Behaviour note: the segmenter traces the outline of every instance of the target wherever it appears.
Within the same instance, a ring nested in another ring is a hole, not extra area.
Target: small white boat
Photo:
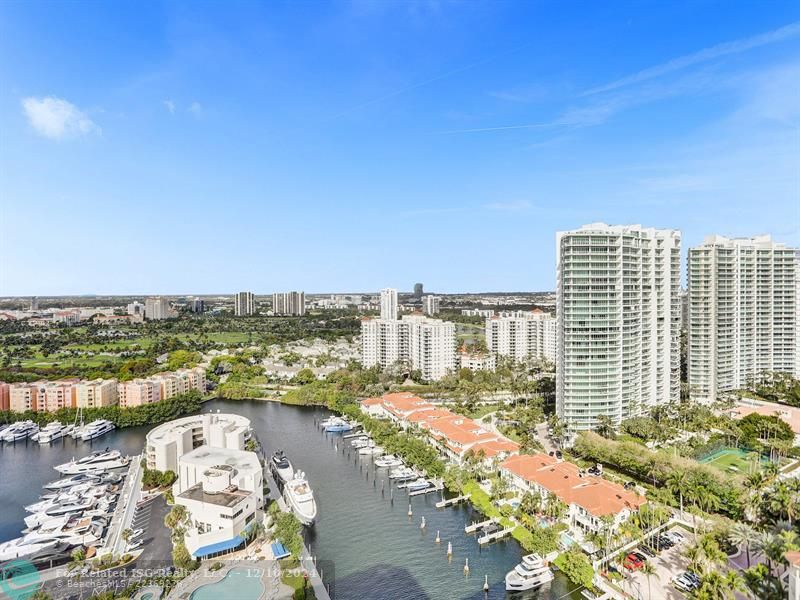
[[[364,438],[356,438],[355,440],[351,441],[351,446],[354,448],[358,449],[363,448],[368,446],[370,440],[368,438],[362,437]]]
[[[58,421],[53,421],[40,430],[37,437],[38,444],[47,444],[62,438],[69,434],[73,430],[73,425],[64,425]]]
[[[381,468],[389,468],[391,469],[401,467],[404,465],[403,461],[396,457],[392,455],[387,455],[373,461],[375,466]]]
[[[317,507],[312,490],[303,472],[297,470],[293,479],[286,484],[284,488],[284,496],[286,501],[299,521],[304,525],[309,526],[313,525],[317,515]]]
[[[328,424],[324,426],[326,432],[347,432],[353,430],[353,425],[344,419],[338,417],[334,417]]]
[[[430,487],[430,483],[427,479],[423,478],[419,478],[406,484],[405,486],[408,491],[418,491],[426,489]]]
[[[60,490],[72,487],[79,484],[92,481],[99,481],[99,478],[90,474],[79,474],[60,479],[46,484],[43,487],[48,490]]]
[[[116,429],[114,423],[105,419],[100,419],[87,424],[84,428],[80,436],[83,441],[89,441],[102,436],[114,429]]]
[[[39,430],[39,426],[30,420],[16,422],[5,429],[4,429],[0,435],[0,439],[5,442],[9,442],[9,443],[23,440],[30,436],[35,435]]]
[[[508,572],[505,578],[506,588],[507,591],[524,591],[537,588],[555,579],[552,571],[543,559],[538,554],[530,554],[523,557],[522,562],[517,565],[514,569]]]
[[[418,474],[414,470],[407,466],[403,466],[391,470],[389,474],[389,479],[407,479],[412,477],[416,478]]]

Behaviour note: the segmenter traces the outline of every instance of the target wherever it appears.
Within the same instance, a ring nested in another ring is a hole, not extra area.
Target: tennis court
[[[766,460],[757,453],[737,448],[724,448],[718,450],[707,456],[699,460],[699,462],[712,465],[722,470],[745,474],[751,472],[755,463],[759,466]]]

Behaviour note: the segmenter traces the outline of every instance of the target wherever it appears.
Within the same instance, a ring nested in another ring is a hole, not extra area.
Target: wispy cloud
[[[759,47],[787,40],[800,34],[800,22],[795,22],[775,30],[750,37],[720,44],[686,55],[671,60],[667,62],[644,69],[630,75],[602,85],[591,88],[583,92],[582,96],[587,96],[611,91],[653,79],[696,65],[722,57],[747,51]]]
[[[194,116],[199,118],[203,113],[203,107],[199,102],[195,101],[189,105],[188,110]]]
[[[80,137],[94,133],[101,134],[101,129],[86,114],[73,104],[63,99],[52,97],[46,97],[40,98],[30,97],[22,100],[22,106],[25,114],[30,124],[37,133],[45,137],[56,140]]]
[[[526,200],[518,200],[516,201],[494,202],[483,205],[483,208],[492,211],[520,213],[518,212],[526,212],[533,208],[533,204]]]
[[[175,113],[176,107],[175,103],[171,100],[168,99],[163,101],[163,104],[170,113],[173,114]]]

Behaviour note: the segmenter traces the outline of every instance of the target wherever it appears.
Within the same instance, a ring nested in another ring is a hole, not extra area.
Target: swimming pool
[[[235,598],[239,600],[258,600],[264,596],[265,589],[261,580],[262,570],[257,568],[232,568],[223,579],[215,583],[201,586],[191,593],[191,600],[216,600],[228,598]]]

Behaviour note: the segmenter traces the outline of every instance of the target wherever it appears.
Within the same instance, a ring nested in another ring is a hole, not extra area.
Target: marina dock
[[[436,503],[435,506],[437,508],[443,508],[456,505],[461,502],[467,501],[470,497],[469,495],[463,495],[448,499],[444,499]]]
[[[471,525],[465,526],[465,533],[473,533],[482,528],[492,524],[498,523],[500,521],[496,518],[492,518],[485,521],[472,523]]]
[[[511,534],[513,532],[513,528],[507,528],[496,532],[489,534],[484,535],[478,538],[479,545],[483,545],[500,539],[506,536]]]

